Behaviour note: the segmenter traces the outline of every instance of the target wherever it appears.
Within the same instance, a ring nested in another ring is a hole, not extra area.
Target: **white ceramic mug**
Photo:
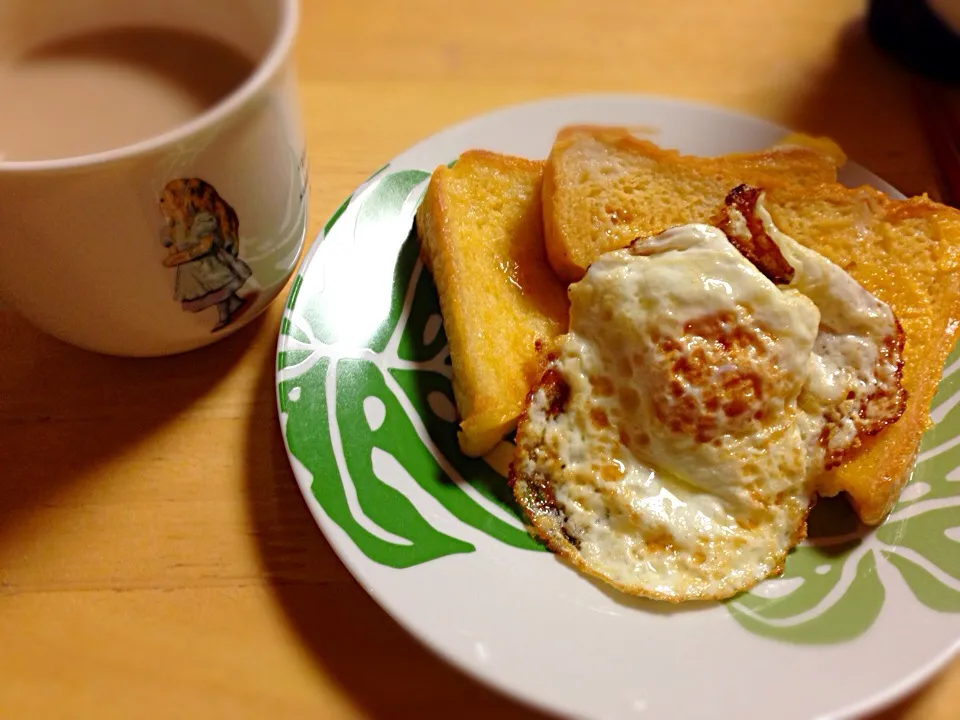
[[[125,147],[75,158],[0,163],[0,298],[39,328],[69,343],[104,353],[135,356],[165,355],[199,347],[229,334],[259,314],[284,286],[299,258],[306,228],[307,174],[302,128],[291,56],[298,16],[297,0],[28,0],[0,0],[0,23],[18,23],[18,32],[39,41],[65,34],[108,26],[165,27],[198,31],[231,45],[255,61],[255,72],[220,103],[168,133]],[[64,122],[70,122],[70,108],[64,108]],[[193,248],[183,240],[193,234]]]

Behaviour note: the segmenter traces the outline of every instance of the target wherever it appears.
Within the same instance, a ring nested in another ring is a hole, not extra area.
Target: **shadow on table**
[[[863,165],[908,195],[935,191],[930,182],[932,167],[913,105],[911,90],[912,76],[883,54],[873,45],[862,22],[858,20],[847,25],[839,35],[831,57],[825,58],[820,66],[809,76],[797,79],[796,93],[791,92],[793,107],[785,108],[784,124],[809,133],[829,136],[838,142],[851,159]]]
[[[6,531],[91,470],[145,438],[215,388],[227,377],[256,334],[262,317],[214,345],[195,351],[165,358],[121,358],[102,355],[75,348],[37,331],[8,309],[0,310],[0,346],[4,355],[0,381],[0,546]],[[91,475],[83,482],[97,482]]]
[[[462,717],[531,718],[544,717],[476,682],[434,655],[391,619],[353,579],[335,555],[312,518],[289,467],[276,415],[274,383],[275,358],[272,351],[263,353],[255,406],[247,436],[247,488],[249,509],[264,572],[293,632],[297,635],[321,673],[338,682],[348,696],[367,715],[378,718],[436,717]]]

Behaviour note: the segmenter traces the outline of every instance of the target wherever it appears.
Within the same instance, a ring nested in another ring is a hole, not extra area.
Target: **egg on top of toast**
[[[903,333],[893,312],[833,263],[778,231],[763,205],[762,191],[742,185],[731,192],[712,224],[683,225],[601,256],[570,289],[570,330],[561,340],[539,384],[532,389],[518,428],[510,481],[537,534],[578,568],[632,594],[674,602],[729,597],[780,571],[787,552],[805,536],[807,514],[816,496],[816,477],[855,450],[863,436],[878,432],[902,414],[907,396],[900,383]]]

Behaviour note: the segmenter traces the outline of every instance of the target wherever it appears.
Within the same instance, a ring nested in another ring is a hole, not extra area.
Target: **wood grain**
[[[537,716],[437,660],[380,611],[344,570],[309,517],[288,467],[277,425],[273,391],[273,354],[281,304],[275,303],[265,315],[236,335],[212,347],[175,358],[128,360],[96,356],[48,339],[0,307],[0,717],[321,717],[326,718],[475,717],[528,718]],[[854,158],[909,194],[934,190],[934,176],[910,102],[906,77],[871,49],[858,25],[862,2],[830,0],[672,0],[666,3],[562,0],[462,2],[445,0],[305,0],[297,55],[311,167],[310,237],[353,187],[390,157],[447,124],[511,102],[584,91],[634,91],[691,98],[750,112],[798,129],[833,135]],[[929,686],[881,717],[939,720],[956,717],[960,703],[960,661]]]

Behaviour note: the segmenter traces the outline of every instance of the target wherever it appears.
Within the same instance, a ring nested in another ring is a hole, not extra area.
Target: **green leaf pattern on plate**
[[[278,397],[284,434],[292,456],[312,478],[311,492],[326,514],[371,560],[399,569],[449,555],[474,551],[477,533],[522,550],[543,550],[527,533],[502,474],[484,460],[467,458],[459,452],[449,356],[435,286],[419,260],[412,219],[430,174],[416,169],[388,172],[383,167],[344,203],[325,226],[308,273],[295,278],[282,322],[278,364]],[[809,644],[839,643],[858,637],[869,629],[883,608],[885,590],[877,567],[883,562],[896,569],[920,602],[938,612],[960,612],[960,373],[960,347],[949,357],[943,380],[931,407],[935,426],[925,435],[913,480],[884,526],[872,531],[859,525],[843,500],[822,500],[811,519],[810,538],[787,557],[784,574],[725,603],[733,619],[750,632],[780,641]]]
[[[334,223],[328,223],[315,254],[324,274],[295,280],[281,326],[281,342],[278,357],[278,394],[284,433],[290,452],[312,477],[311,492],[330,519],[371,559],[398,569],[476,548],[467,538],[440,531],[411,496],[416,485],[436,502],[436,506],[464,525],[509,545],[530,550],[541,549],[525,530],[519,513],[504,490],[505,482],[485,462],[462,457],[457,450],[455,410],[450,380],[451,368],[435,290],[418,257],[418,245],[411,232],[414,214],[429,173],[413,170],[374,176],[337,211]],[[334,231],[344,221],[347,232]]]

